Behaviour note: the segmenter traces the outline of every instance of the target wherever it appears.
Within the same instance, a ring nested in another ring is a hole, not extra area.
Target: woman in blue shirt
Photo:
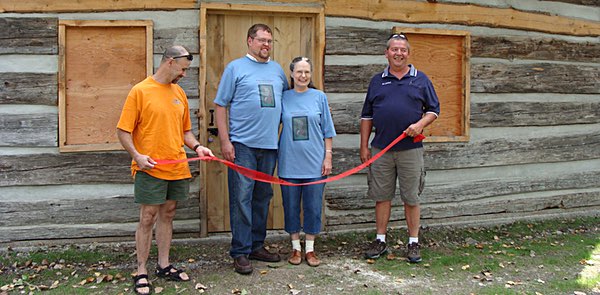
[[[331,173],[332,165],[332,139],[336,134],[330,112],[326,95],[321,91],[314,88],[311,81],[312,66],[309,59],[305,57],[295,57],[290,64],[291,76],[291,89],[284,92],[282,100],[282,130],[279,141],[278,174],[280,178],[293,183],[305,183],[324,179]],[[302,261],[300,239],[300,231],[304,229],[305,237],[305,258],[308,265],[313,266],[318,266],[320,261],[314,252],[314,244],[315,236],[321,231],[321,215],[324,189],[325,183],[313,185],[299,186],[281,186],[285,218],[285,230],[290,234],[293,252],[287,262],[298,266]],[[303,225],[300,224],[301,204],[304,216]]]

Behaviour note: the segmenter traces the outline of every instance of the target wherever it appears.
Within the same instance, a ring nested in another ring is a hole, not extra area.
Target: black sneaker
[[[378,258],[383,254],[387,252],[388,250],[386,243],[381,241],[378,239],[369,244],[368,248],[365,252],[365,258],[369,259],[373,259]]]
[[[408,261],[412,263],[418,263],[422,261],[420,254],[420,247],[419,243],[410,243],[408,246],[407,257]]]

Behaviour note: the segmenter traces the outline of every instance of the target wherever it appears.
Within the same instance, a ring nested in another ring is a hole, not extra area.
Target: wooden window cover
[[[418,70],[424,72],[432,81],[440,101],[441,110],[439,118],[424,130],[424,134],[428,137],[425,141],[436,142],[469,141],[470,101],[470,32],[464,31],[395,27],[391,30],[396,34],[401,33],[406,35],[411,47],[409,62],[415,65]]]
[[[59,151],[65,152],[108,150],[117,150],[122,148],[116,135],[116,126],[127,94],[134,85],[153,73],[152,21],[72,20],[60,20],[59,28]]]

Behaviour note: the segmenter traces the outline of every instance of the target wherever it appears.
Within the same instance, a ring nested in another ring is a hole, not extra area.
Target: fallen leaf
[[[154,289],[154,293],[158,293],[157,294],[162,292],[164,289],[163,287],[155,287]]]
[[[536,281],[542,284],[545,284],[545,281],[541,279],[537,279]]]
[[[373,259],[367,259],[367,263],[370,264],[374,264],[375,262],[375,260]]]
[[[290,292],[290,294],[295,295],[299,294],[300,292],[301,294],[301,290],[293,289],[291,289]]]
[[[268,271],[266,270],[261,270],[260,273],[262,275],[264,275],[268,273]]]
[[[206,286],[200,283],[198,283],[195,285],[195,289],[198,290],[206,290],[207,288]]]
[[[464,265],[460,268],[463,270],[466,270],[470,268],[470,265],[466,264],[468,265]]]

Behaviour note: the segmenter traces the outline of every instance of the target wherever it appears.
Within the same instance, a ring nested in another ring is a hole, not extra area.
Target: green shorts
[[[394,199],[396,188],[396,180],[398,180],[400,195],[403,202],[414,207],[419,204],[419,196],[423,190],[425,182],[425,173],[423,155],[423,148],[412,149],[399,151],[389,151],[369,166],[368,173],[368,196],[375,201],[388,201]],[[379,153],[382,149],[372,148],[372,155]]]
[[[134,186],[134,191],[135,203],[150,205],[164,204],[168,200],[173,200],[178,201],[187,199],[189,194],[189,179],[173,180],[165,180],[153,177],[146,173],[138,170],[135,175]]]

